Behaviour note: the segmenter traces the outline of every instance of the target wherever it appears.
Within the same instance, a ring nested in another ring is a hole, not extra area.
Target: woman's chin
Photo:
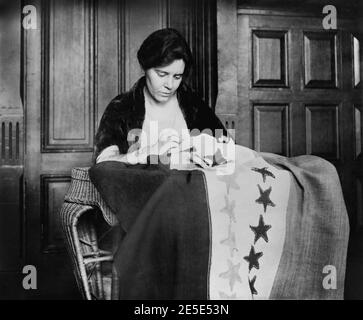
[[[171,95],[158,95],[157,100],[156,98],[157,102],[161,103],[165,103],[169,101],[171,97]]]

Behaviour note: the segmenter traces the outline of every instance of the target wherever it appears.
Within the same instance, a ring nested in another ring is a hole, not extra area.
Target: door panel
[[[315,155],[334,161],[340,160],[339,125],[339,105],[323,105],[321,104],[317,105],[305,104],[306,118],[306,153]]]
[[[268,31],[254,30],[252,33],[252,71],[253,69],[252,78],[252,87],[288,87],[288,79],[286,71],[287,63],[287,33],[284,31]],[[269,51],[269,55],[264,54]]]
[[[70,177],[67,175],[55,175],[41,175],[40,188],[41,186],[41,211],[40,209],[42,230],[41,239],[41,249],[43,254],[63,252],[63,233],[59,219],[58,213],[63,203],[65,195],[70,185]]]
[[[254,104],[253,114],[254,124],[253,122],[254,132],[254,149],[258,151],[265,150],[270,150],[270,152],[283,155],[287,155],[289,148],[289,140],[288,105],[278,104],[269,104]]]
[[[304,32],[303,35],[304,56],[303,60],[304,68],[304,88],[336,88],[338,84],[337,79],[337,34],[332,32],[320,32]]]
[[[238,80],[237,84],[238,100],[238,109],[235,115],[238,126],[236,132],[236,142],[259,151],[271,152],[287,156],[297,156],[303,154],[309,154],[323,157],[335,165],[340,176],[347,205],[353,226],[356,222],[355,194],[350,191],[355,189],[355,181],[352,171],[352,163],[357,154],[355,149],[362,145],[356,138],[361,135],[360,110],[355,105],[362,99],[362,92],[357,90],[360,80],[360,66],[354,68],[354,58],[357,64],[362,60],[358,48],[359,40],[354,40],[355,24],[353,20],[341,19],[338,30],[323,30],[320,17],[295,13],[276,14],[272,11],[264,11],[240,9],[237,17],[238,23]],[[356,119],[355,127],[352,120]]]
[[[91,99],[93,92],[92,80],[94,75],[92,67],[93,63],[94,51],[89,40],[93,31],[92,27],[93,13],[90,1],[46,1],[44,5],[44,12],[43,53],[44,57],[43,62],[44,82],[43,92],[44,96],[42,110],[43,123],[42,132],[43,137],[42,152],[70,152],[78,151],[85,152],[93,150],[93,99]]]

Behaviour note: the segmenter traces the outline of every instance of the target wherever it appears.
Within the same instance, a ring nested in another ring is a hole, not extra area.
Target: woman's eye
[[[179,80],[183,77],[179,75],[174,77],[176,80]]]
[[[164,73],[158,73],[159,77],[163,77],[167,75]]]

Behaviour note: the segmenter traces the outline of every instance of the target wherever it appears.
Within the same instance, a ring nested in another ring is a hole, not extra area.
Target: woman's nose
[[[173,86],[173,78],[171,77],[167,77],[165,80],[164,86],[168,89],[171,90]]]

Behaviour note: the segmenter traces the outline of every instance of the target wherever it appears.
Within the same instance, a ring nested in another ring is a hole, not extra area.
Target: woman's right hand
[[[165,129],[159,135],[157,143],[153,144],[150,149],[150,154],[165,155],[169,155],[173,153],[179,152],[180,138],[176,131],[172,129]]]
[[[157,142],[150,146],[147,146],[139,150],[138,154],[138,158],[140,163],[147,163],[147,157],[152,155],[163,156],[169,156],[174,153],[180,152],[180,139],[178,134],[173,130],[163,130],[159,136]]]
[[[177,141],[171,140],[169,139],[165,141],[159,141],[151,146],[146,147],[144,152],[140,152],[143,153],[144,158],[148,156],[154,155],[163,156],[169,156],[174,153],[179,152],[179,142]]]

